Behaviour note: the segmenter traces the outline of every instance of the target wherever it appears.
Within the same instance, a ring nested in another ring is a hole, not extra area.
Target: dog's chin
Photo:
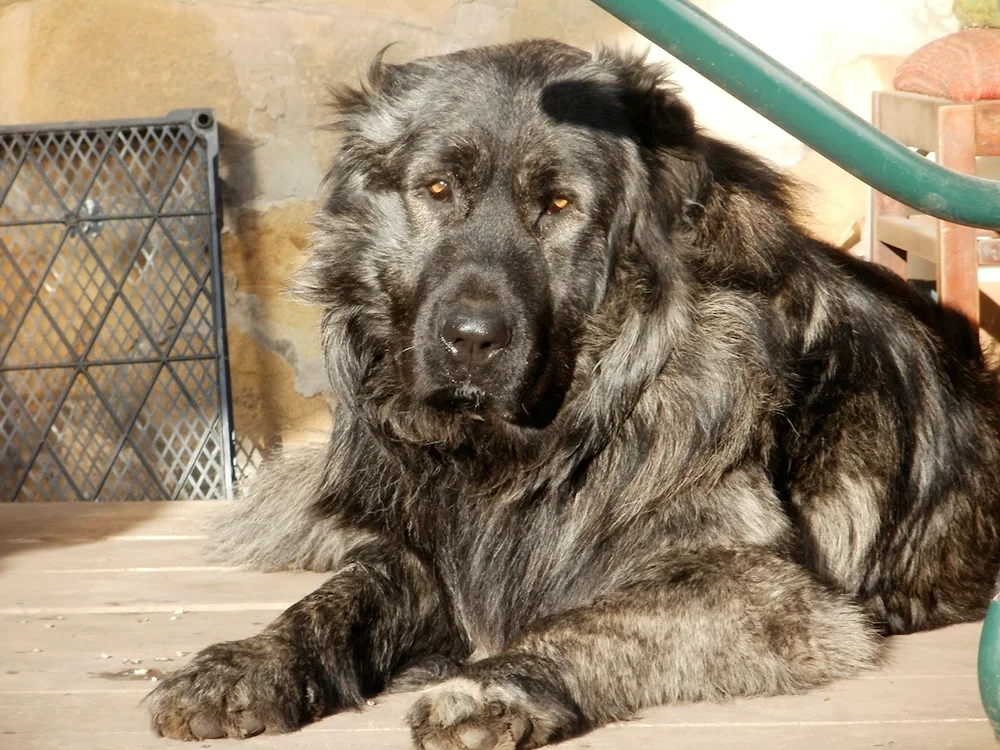
[[[546,440],[548,422],[543,422],[519,401],[515,404],[508,403],[502,394],[467,383],[443,385],[422,392],[409,391],[409,407],[393,410],[391,417],[382,424],[389,427],[397,439],[424,447],[432,447],[438,452],[453,452],[457,455],[466,456],[488,451],[496,457],[505,452],[514,460],[537,458],[540,441]]]

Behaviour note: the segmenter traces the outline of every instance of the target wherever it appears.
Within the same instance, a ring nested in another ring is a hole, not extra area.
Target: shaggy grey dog
[[[320,306],[329,374],[340,403],[328,443],[273,457],[218,530],[222,557],[238,564],[331,570],[332,578],[252,638],[210,646],[159,685],[147,700],[157,733],[186,740],[290,731],[388,689],[440,682],[418,699],[408,717],[416,746],[425,750],[533,748],[663,703],[799,692],[878,665],[885,636],[980,618],[1000,561],[1000,400],[973,328],[890,274],[835,251],[795,223],[787,182],[757,158],[701,132],[661,70],[633,57],[537,41],[466,51],[398,66],[375,62],[364,90],[340,90],[336,97],[344,136],[302,284],[303,297]]]

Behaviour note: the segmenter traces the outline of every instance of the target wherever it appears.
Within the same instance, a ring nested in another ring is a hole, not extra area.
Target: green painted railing
[[[1000,743],[1000,636],[1000,601],[995,597],[990,603],[981,633],[978,656],[978,683],[981,700],[994,732],[995,737]]]
[[[594,0],[597,4],[809,146],[881,192],[923,212],[955,223],[1000,230],[1000,182],[981,179],[946,169],[914,153],[882,133],[739,36],[685,0]]]
[[[936,217],[971,226],[1000,230],[1000,183],[964,175],[942,167],[914,153],[883,134],[763,52],[685,0],[594,0],[597,4],[809,146],[871,186],[905,204]],[[1000,592],[990,604],[982,630],[978,658],[978,677],[981,700],[997,739],[1000,743]]]

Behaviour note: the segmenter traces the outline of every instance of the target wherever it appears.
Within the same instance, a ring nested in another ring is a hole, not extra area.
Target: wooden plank
[[[980,265],[993,265],[1000,264],[1000,238],[993,236],[979,236],[977,243],[977,253]]]
[[[938,243],[937,230],[937,220],[930,217],[920,215],[911,217],[889,216],[884,215],[877,220],[878,234],[881,241],[891,246],[900,248],[909,253],[915,254],[929,262],[937,264]]]
[[[200,553],[205,540],[185,533],[220,509],[221,503],[149,503],[100,506],[71,504],[63,505],[67,518],[60,522],[52,506],[18,507],[13,523],[2,524],[7,533],[2,564],[9,574],[0,576],[0,614],[63,616],[88,613],[170,613],[182,607],[191,611],[237,611],[244,608],[279,611],[319,586],[327,575],[301,572],[274,573],[244,572],[237,576],[206,561]],[[114,535],[104,541],[94,542],[110,527]],[[70,539],[92,540],[71,544]],[[131,524],[123,534],[123,523]]]
[[[975,228],[939,220],[938,231],[939,260],[937,291],[941,304],[960,311],[977,326],[979,321],[979,297],[977,232]],[[975,109],[969,105],[939,106],[937,110],[939,140],[937,158],[940,165],[969,175],[976,174],[975,152]]]
[[[154,736],[148,726],[148,713],[138,704],[144,694],[131,690],[104,693],[22,696],[0,695],[0,716],[4,717],[0,743],[8,741],[10,749],[72,748],[76,750],[164,750],[186,746]],[[343,712],[296,734],[255,738],[237,746],[249,748],[320,748],[388,750],[410,750],[409,737],[402,720],[406,710],[414,699],[413,695],[390,696],[364,711]],[[233,748],[237,743],[218,741],[195,743],[193,747]]]
[[[770,750],[798,750],[813,747],[835,750],[858,750],[862,748],[899,748],[903,750],[987,750],[994,747],[988,727],[982,722],[918,723],[903,725],[869,724],[809,725],[789,724],[773,727],[740,726],[694,727],[679,725],[637,724],[604,728],[578,739],[554,746],[558,750],[706,750],[745,750],[749,748],[766,748]],[[235,748],[289,750],[413,750],[406,731],[400,727],[353,730],[328,730],[308,729],[291,735],[259,737],[241,742],[219,741],[196,743],[193,747],[231,750]],[[9,750],[112,750],[168,750],[185,746],[154,737],[145,732],[79,734],[56,731],[44,734],[18,734],[11,739],[19,743]]]
[[[120,573],[40,574],[36,576],[0,576],[0,615],[50,615],[171,612],[180,606],[192,611],[235,611],[242,607],[250,609],[282,608],[315,590],[328,576],[310,572],[287,572],[267,573],[246,570],[237,574],[198,570],[188,572],[160,571],[138,575]]]
[[[867,673],[861,678],[908,679],[923,675],[976,675],[978,644],[982,623],[978,622],[952,626],[937,630],[890,638],[888,660],[880,670]]]
[[[162,536],[201,537],[203,524],[214,514],[222,510],[226,501],[171,502],[94,503],[0,504],[0,540],[21,543],[26,540],[42,541],[50,543],[73,543],[121,536],[141,541]]]
[[[935,687],[906,685],[907,690],[889,691],[885,685],[852,685],[852,691],[826,690],[800,696],[741,700],[728,704],[702,704],[645,710],[637,721],[604,728],[559,747],[574,748],[658,748],[753,747],[769,747],[802,748],[822,736],[822,747],[842,748],[872,747],[875,739],[904,748],[989,747],[991,733],[984,717],[972,714],[974,687],[943,681]],[[140,697],[134,690],[103,693],[24,696],[0,695],[0,715],[4,716],[6,737],[18,748],[60,747],[140,750],[176,746],[150,736],[145,712],[138,704]],[[252,740],[245,747],[292,748],[411,748],[402,717],[417,695],[407,694],[382,697],[367,710],[334,715],[296,734]],[[233,743],[199,743],[203,747],[231,747]],[[974,744],[950,745],[949,741],[957,737]]]
[[[904,92],[889,91],[875,93],[875,100],[879,105],[879,121],[875,124],[880,130],[902,144],[929,152],[936,152],[938,148],[939,122],[937,112],[938,108],[950,104],[948,100]]]
[[[75,615],[57,617],[0,617],[5,636],[0,652],[3,668],[0,672],[0,693],[24,693],[79,692],[115,689],[149,690],[151,678],[178,668],[187,662],[192,654],[216,642],[244,638],[256,634],[279,614],[276,610],[243,610],[232,612],[186,612],[180,615],[161,613],[157,614]],[[136,669],[153,670],[146,674],[135,674]]]
[[[909,217],[881,216],[878,222],[878,233],[882,241],[917,256],[922,260],[936,265],[938,247],[937,220],[932,217],[924,215],[914,215]],[[993,265],[1000,264],[1000,240],[995,233],[977,229],[977,257],[979,265]],[[917,273],[926,274],[925,270],[922,266],[917,268]],[[924,278],[924,276],[915,276],[911,273],[909,278]]]
[[[977,175],[986,179],[1000,180],[1000,156],[981,156],[977,155]]]
[[[804,694],[737,700],[729,704],[700,703],[651,709],[643,714],[650,720],[662,723],[709,724],[737,723],[751,725],[797,722],[824,723],[850,722],[871,723],[888,722],[970,720],[983,718],[975,678],[941,678],[930,682],[907,681],[885,683],[881,681],[847,680]]]
[[[907,217],[913,212],[910,208],[872,188],[869,188],[869,229],[872,261],[887,268],[902,278],[908,278],[908,265],[906,252],[894,247],[881,234],[881,220],[886,217]],[[883,96],[883,92],[874,92],[872,102],[872,122],[875,127],[883,131],[886,122],[883,117],[883,106],[888,100]]]
[[[976,151],[979,155],[988,156],[1000,156],[1000,101],[996,100],[975,102]]]
[[[915,281],[936,282],[937,274],[937,266],[916,253],[907,253],[907,278],[911,281]]]
[[[190,655],[215,642],[248,637],[260,631],[278,614],[278,610],[244,610],[228,612],[186,612],[182,615],[166,614],[69,615],[58,617],[0,617],[0,627],[6,633],[0,655],[5,670],[0,671],[0,693],[96,691],[111,689],[147,690],[149,678],[177,669],[188,661]],[[980,625],[976,623],[891,639],[889,661],[883,668],[859,675],[858,680],[891,683],[903,681],[932,684],[939,679],[975,681],[977,647]],[[135,675],[134,669],[149,669],[157,672]]]
[[[205,556],[206,539],[169,538],[152,541],[114,538],[109,540],[87,542],[76,544],[18,543],[0,541],[0,565],[7,574],[26,574],[70,573],[83,570],[110,571],[138,568],[218,567]]]
[[[814,723],[790,721],[763,726],[746,723],[734,725],[727,723],[699,725],[657,723],[645,721],[603,729],[589,736],[565,744],[567,750],[620,750],[626,747],[635,750],[707,750],[745,750],[749,748],[766,748],[770,750],[801,750],[813,747],[834,750],[858,750],[862,748],[882,748],[906,750],[986,750],[994,746],[988,724],[983,720],[940,722],[933,721],[906,723],[858,722]]]

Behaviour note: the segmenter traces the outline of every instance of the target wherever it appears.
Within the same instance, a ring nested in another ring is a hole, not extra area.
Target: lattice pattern
[[[37,135],[29,154],[30,158],[67,211],[76,211],[82,202],[98,166],[102,163],[107,146],[104,133],[66,132],[45,132]]]
[[[152,228],[125,280],[122,293],[152,337],[152,342],[161,352],[169,347],[187,316],[188,310],[204,280],[194,275],[182,255],[168,239],[158,224]]]
[[[154,122],[95,123],[75,130],[56,126],[26,130],[0,129],[0,442],[0,501],[18,501],[216,498],[230,495],[235,470],[242,476],[259,464],[260,454],[253,445],[233,450],[225,352],[219,350],[221,329],[217,210],[214,204],[217,137],[213,119],[179,112]]]
[[[139,362],[120,365],[91,366],[87,369],[98,390],[105,394],[110,411],[122,425],[131,424],[138,413],[159,371],[159,364],[151,362]]]
[[[64,467],[71,467],[72,477],[83,492],[85,499],[94,499],[111,464],[123,436],[123,431],[103,405],[101,398],[82,372],[75,380],[46,436],[46,443]]]
[[[32,292],[36,291],[63,241],[66,228],[61,224],[43,224],[20,226],[5,226],[0,223],[0,252],[13,264],[11,273],[25,279]],[[12,278],[6,275],[5,279]]]
[[[257,475],[257,470],[265,457],[265,446],[257,446],[249,437],[236,435],[235,440],[235,447],[234,464],[236,483],[237,487],[245,481],[251,480]]]
[[[74,358],[71,348],[63,334],[57,327],[47,312],[43,304],[36,297],[15,334],[14,341],[5,358],[4,365],[16,367],[30,367],[37,364],[70,363]]]
[[[45,317],[54,323],[70,346],[75,357],[86,356],[91,341],[97,332],[107,310],[115,296],[115,287],[110,277],[105,273],[99,260],[90,250],[79,234],[75,232],[66,237],[57,256],[37,293],[39,303],[44,309]]]
[[[131,497],[154,498],[166,496],[161,483],[157,481],[129,443],[126,443],[115,459],[99,496],[98,500],[112,500]]]
[[[30,414],[16,395],[16,390],[0,371],[0,463],[4,468],[0,473],[0,491],[6,497],[11,497],[16,493],[20,478],[32,464],[39,440],[39,432]]]
[[[81,495],[80,490],[72,481],[46,444],[42,444],[42,449],[33,462],[17,496],[17,500],[31,502],[44,502],[61,501]]]

